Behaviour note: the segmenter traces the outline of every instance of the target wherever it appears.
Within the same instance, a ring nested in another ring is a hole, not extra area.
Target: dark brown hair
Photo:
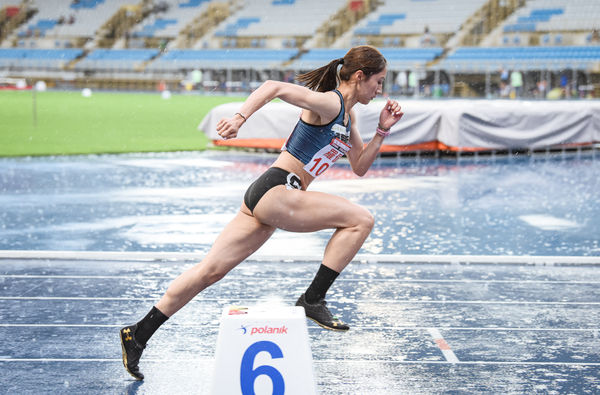
[[[343,58],[333,60],[326,65],[314,70],[298,75],[296,79],[311,90],[322,92],[330,91],[336,88],[340,80],[347,81],[357,71],[361,69],[368,79],[371,75],[381,72],[386,66],[387,62],[379,50],[372,46],[366,45],[351,48]],[[338,75],[337,69],[338,65],[342,65]]]

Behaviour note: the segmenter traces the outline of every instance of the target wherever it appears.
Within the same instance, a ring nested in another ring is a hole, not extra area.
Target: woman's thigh
[[[293,189],[289,190],[282,186],[277,186],[268,191],[259,202],[253,212],[255,217],[262,223],[288,231],[299,232],[311,232],[326,229],[350,227],[360,223],[367,223],[372,222],[372,215],[367,209],[351,202],[345,198],[321,192],[297,190]]]
[[[230,270],[253,253],[269,239],[275,229],[269,225],[261,223],[257,218],[240,211],[224,229],[215,241],[204,261],[206,263],[211,263],[225,266],[226,270]]]

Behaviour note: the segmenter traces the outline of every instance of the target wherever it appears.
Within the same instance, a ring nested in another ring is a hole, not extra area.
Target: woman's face
[[[362,104],[367,104],[377,96],[383,92],[383,85],[387,72],[387,68],[385,68],[378,73],[372,75],[365,79],[360,79],[359,90],[359,102]]]

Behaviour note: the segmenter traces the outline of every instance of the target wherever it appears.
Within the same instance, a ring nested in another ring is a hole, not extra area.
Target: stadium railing
[[[159,54],[159,50],[155,49],[98,49],[91,52],[87,57],[83,59],[74,66],[74,70],[116,70],[131,71],[143,66],[143,64]]]
[[[471,47],[461,47],[450,53],[433,68],[454,72],[498,72],[499,68],[515,69],[524,71],[531,70],[543,70],[560,71],[565,69],[592,70],[600,63],[600,46],[537,46],[533,47],[493,47],[489,48]]]
[[[24,69],[28,68],[37,69],[61,69],[69,63],[83,54],[83,49],[31,49],[9,48],[0,48],[0,66],[4,68]]]

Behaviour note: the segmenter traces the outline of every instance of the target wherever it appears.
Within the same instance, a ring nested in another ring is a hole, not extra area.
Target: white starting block
[[[222,313],[216,349],[216,358],[212,394],[230,395],[235,394],[249,395],[316,394],[313,366],[304,309],[299,307],[272,305],[260,306],[230,306],[225,308]]]

